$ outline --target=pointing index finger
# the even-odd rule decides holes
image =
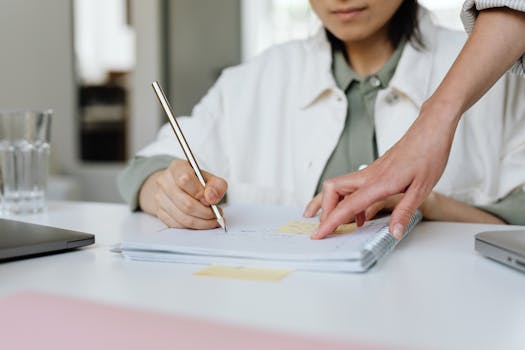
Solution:
[[[320,224],[318,231],[312,235],[311,239],[322,239],[334,231],[341,224],[347,223],[358,215],[364,212],[371,205],[381,199],[389,195],[386,191],[381,190],[378,186],[372,186],[368,185],[360,188],[340,201],[337,205]]]

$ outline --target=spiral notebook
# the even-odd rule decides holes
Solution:
[[[388,231],[389,216],[370,221],[360,228],[354,228],[348,225],[340,227],[335,233],[322,240],[310,240],[310,234],[315,227],[318,219],[306,219],[302,217],[303,208],[277,207],[267,207],[248,205],[236,205],[223,208],[228,225],[228,234],[219,229],[201,231],[167,228],[152,232],[127,232],[120,247],[122,253],[126,258],[137,260],[200,264],[215,264],[239,266],[252,266],[274,268],[284,268],[300,270],[335,272],[362,272],[367,270],[391,251],[398,242]],[[406,229],[406,236],[421,219],[421,213],[416,212]]]

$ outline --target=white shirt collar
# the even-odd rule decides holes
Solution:
[[[407,97],[420,108],[429,95],[429,89],[430,77],[432,69],[431,65],[434,57],[436,28],[430,17],[429,11],[420,6],[419,27],[425,48],[418,50],[411,42],[407,42],[395,73],[390,83],[392,89]],[[331,47],[326,35],[324,28],[320,28],[315,35],[305,41],[306,59],[303,88],[298,94],[298,101],[300,108],[305,108],[330,91],[338,88],[332,73],[332,60]]]

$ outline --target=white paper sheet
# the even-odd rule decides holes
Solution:
[[[365,265],[371,265],[369,252],[364,249],[366,244],[387,227],[388,217],[369,222],[362,228],[348,234],[334,234],[323,240],[311,240],[309,234],[288,234],[275,232],[290,221],[317,221],[317,219],[306,219],[302,217],[302,208],[270,207],[262,207],[250,205],[224,207],[224,215],[227,222],[228,234],[220,229],[200,231],[168,228],[155,232],[127,232],[121,248],[125,256],[138,260],[171,261],[171,262],[243,264],[249,266],[270,266],[289,267],[312,270],[337,270],[336,266],[347,265],[346,270],[359,270]],[[349,265],[355,266],[355,269],[350,269]]]

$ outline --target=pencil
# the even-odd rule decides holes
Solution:
[[[162,89],[157,81],[152,83],[153,89],[165,113],[171,126],[180,145],[187,160],[190,164],[202,186],[205,187],[206,183],[195,158],[176,119],[172,109]],[[211,208],[219,224],[224,231],[227,232],[225,218],[221,214],[218,208],[215,204],[211,204]]]

